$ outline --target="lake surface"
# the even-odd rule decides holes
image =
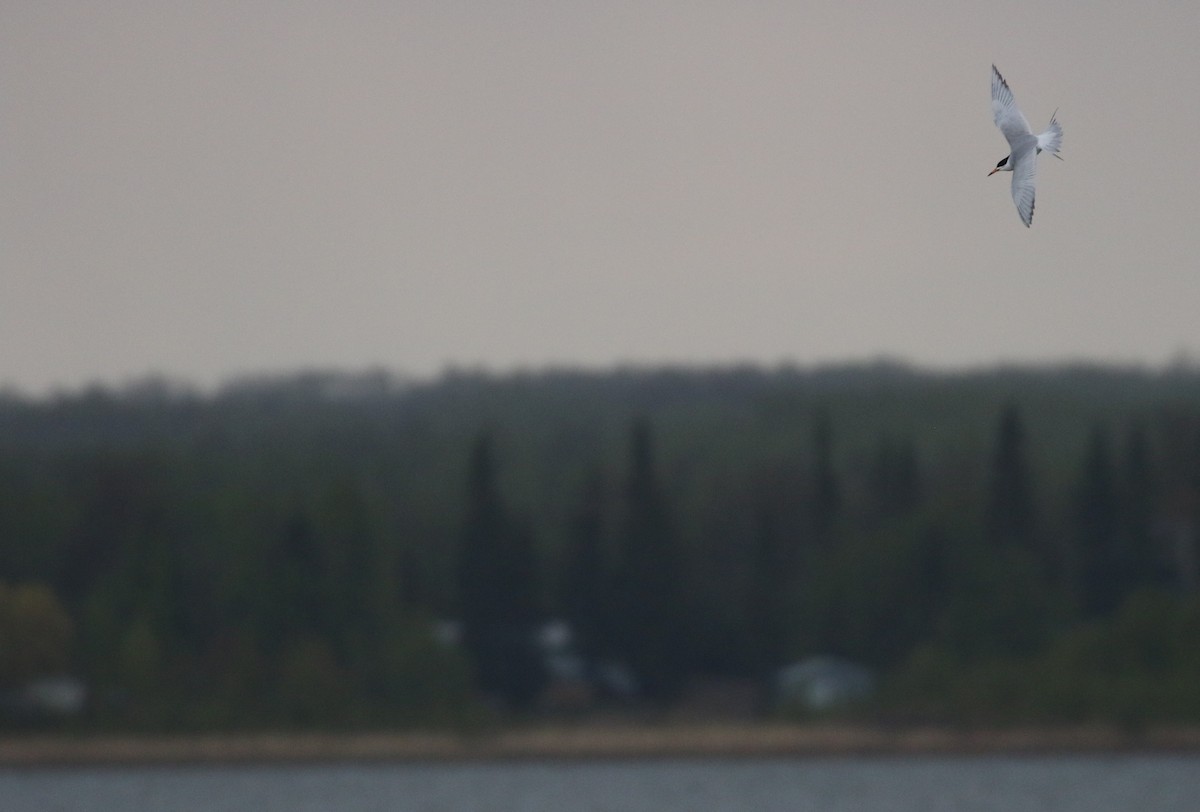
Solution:
[[[326,810],[424,812],[538,812],[698,812],[702,810],[818,812],[989,812],[1195,812],[1200,809],[1200,756],[1113,756],[1095,757],[899,757],[560,763],[244,766],[65,768],[0,771],[0,808],[8,812],[70,812],[123,810],[254,812]]]

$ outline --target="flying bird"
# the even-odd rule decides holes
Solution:
[[[1060,159],[1059,151],[1062,143],[1062,128],[1056,119],[1057,109],[1051,119],[1046,131],[1035,136],[1032,132],[1027,120],[1017,107],[1012,93],[1007,83],[993,64],[991,82],[992,109],[995,123],[1010,145],[1010,154],[998,162],[989,175],[1005,171],[1012,171],[1012,196],[1022,222],[1029,228],[1032,220],[1035,200],[1036,158],[1040,152],[1045,151]]]

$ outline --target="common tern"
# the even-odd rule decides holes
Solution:
[[[1035,136],[1032,132],[1027,120],[1017,107],[1007,83],[993,64],[991,82],[992,107],[995,123],[1010,145],[1010,154],[998,162],[989,175],[1005,171],[1012,171],[1012,196],[1020,217],[1027,228],[1031,225],[1035,200],[1036,158],[1040,152],[1045,151],[1061,160],[1059,153],[1062,141],[1062,128],[1056,119],[1057,109],[1051,119],[1046,131]]]

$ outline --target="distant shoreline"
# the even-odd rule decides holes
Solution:
[[[0,735],[0,768],[217,764],[272,764],[338,762],[478,762],[524,760],[632,760],[662,758],[741,758],[836,757],[874,755],[942,756],[951,755],[1054,755],[1131,752],[1200,753],[1200,728],[1149,728],[1135,733],[1108,726],[966,730],[927,727],[894,729],[839,725],[709,724],[651,726],[579,724],[508,729],[470,734],[431,732],[364,733],[253,733],[177,735]]]

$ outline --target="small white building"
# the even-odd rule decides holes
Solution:
[[[28,683],[25,687],[8,695],[3,703],[11,714],[26,718],[63,718],[77,715],[84,710],[87,700],[88,692],[86,684],[78,678],[67,675],[58,675],[38,678]]]
[[[826,655],[811,657],[780,669],[775,674],[773,687],[776,706],[798,708],[811,712],[823,712],[833,710],[868,698],[874,692],[874,678],[868,669],[844,658]]]

